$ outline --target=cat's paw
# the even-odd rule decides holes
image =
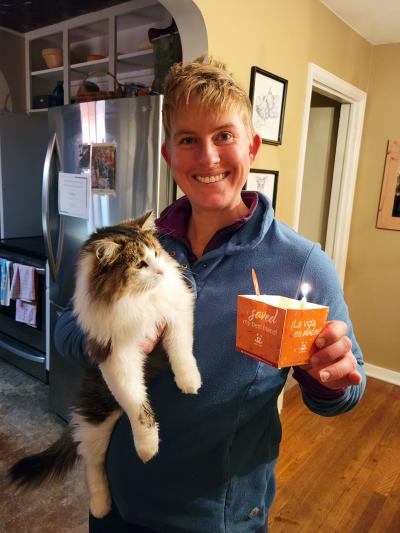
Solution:
[[[202,385],[201,376],[196,365],[185,371],[175,375],[175,380],[177,385],[182,392],[186,394],[196,394]]]
[[[136,434],[134,437],[134,442],[137,454],[144,463],[148,462],[151,459],[157,454],[159,447],[159,441],[158,428],[156,425],[155,427],[149,428],[144,431],[139,435]]]
[[[90,511],[92,515],[96,518],[102,518],[110,512],[112,504],[110,495],[108,489],[106,490],[97,491],[91,494],[90,501]]]

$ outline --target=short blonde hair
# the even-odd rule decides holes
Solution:
[[[207,110],[222,112],[233,109],[237,110],[240,114],[250,139],[255,135],[252,120],[252,106],[248,95],[227,70],[225,64],[207,56],[202,56],[187,64],[179,63],[172,65],[164,81],[163,122],[166,137],[170,137],[172,112],[188,105],[191,97],[196,96],[199,100],[200,106]]]

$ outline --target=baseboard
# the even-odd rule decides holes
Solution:
[[[364,363],[364,368],[367,375],[368,376],[387,382],[393,384],[400,386],[400,372],[393,371],[388,369],[371,364],[367,363]]]

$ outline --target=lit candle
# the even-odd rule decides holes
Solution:
[[[303,283],[301,286],[301,292],[303,296],[300,302],[300,309],[305,309],[305,305],[307,301],[307,294],[309,293],[310,289],[310,285],[307,283]]]
[[[252,276],[254,288],[257,296],[258,298],[260,295],[260,293],[259,286],[255,270],[256,269],[252,268]]]

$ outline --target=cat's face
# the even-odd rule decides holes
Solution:
[[[129,220],[115,226],[99,229],[85,244],[82,250],[82,255],[88,269],[89,289],[93,298],[110,301],[110,302],[127,294],[137,294],[153,290],[162,280],[168,267],[170,267],[165,260],[167,255],[154,235],[152,225],[144,218],[137,220]]]

